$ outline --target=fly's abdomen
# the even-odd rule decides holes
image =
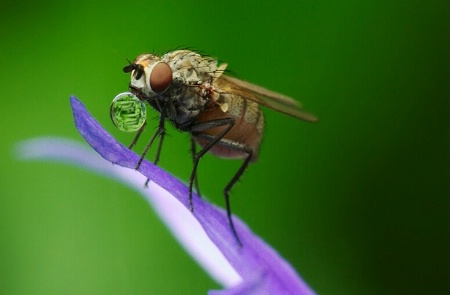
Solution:
[[[223,141],[227,141],[226,145],[219,143],[211,148],[210,152],[215,155],[222,158],[229,158],[240,159],[245,158],[248,154],[230,146],[240,146],[244,145],[252,150],[253,154],[251,160],[256,161],[258,157],[258,153],[264,129],[264,121],[263,114],[257,103],[244,99],[236,95],[230,95],[226,105],[219,106],[213,102],[210,107],[201,112],[197,119],[197,122],[205,122],[216,119],[227,118],[235,118],[235,123],[231,130],[223,137]],[[220,126],[203,131],[202,133],[212,136],[217,136],[228,126]],[[196,141],[202,146],[206,145],[208,140],[196,136]]]

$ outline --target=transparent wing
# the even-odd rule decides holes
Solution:
[[[303,110],[300,103],[289,97],[269,90],[242,80],[224,75],[221,75],[214,80],[214,85],[223,91],[236,94],[243,98],[248,99],[264,106],[304,121],[313,122],[318,121],[318,117]]]

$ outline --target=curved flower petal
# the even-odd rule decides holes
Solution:
[[[69,162],[79,165],[106,175],[120,179],[142,193],[166,223],[179,241],[208,272],[214,278],[227,289],[219,291],[209,291],[210,294],[315,294],[295,271],[281,256],[258,237],[241,221],[233,215],[235,227],[243,246],[238,245],[230,229],[226,214],[223,210],[194,195],[193,200],[194,212],[189,211],[188,188],[181,182],[160,168],[145,160],[137,171],[133,170],[140,157],[117,141],[101,127],[97,121],[89,114],[82,103],[75,97],[71,97],[71,101],[76,127],[85,139],[106,161],[102,160],[97,156],[75,143],[60,139],[45,138],[28,141],[21,145],[20,156],[27,158],[43,158]],[[148,189],[143,186],[146,178],[152,179]]]

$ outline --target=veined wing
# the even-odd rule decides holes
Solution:
[[[233,93],[264,106],[307,122],[318,122],[318,117],[303,110],[300,103],[289,97],[269,90],[260,86],[235,78],[224,75],[220,75],[214,82],[215,86],[226,92]]]

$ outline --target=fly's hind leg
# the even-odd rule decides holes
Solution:
[[[247,155],[243,162],[238,170],[229,182],[224,189],[224,195],[226,204],[227,214],[230,226],[237,241],[242,248],[242,244],[239,238],[235,229],[231,214],[231,208],[230,204],[229,193],[232,188],[240,178],[243,174],[247,168],[253,154],[253,150],[244,145],[237,145],[233,144],[235,150],[237,150],[246,153]],[[233,148],[225,144],[223,145]]]
[[[229,194],[230,191],[243,174],[247,168],[251,160],[253,153],[252,149],[246,145],[238,142],[221,138],[216,144],[237,151],[247,154],[242,164],[238,170],[229,182],[224,189],[224,194],[226,206],[228,220],[233,234],[239,246],[242,247],[242,244],[240,240],[236,230],[232,219],[232,215]],[[217,137],[209,135],[202,133],[193,133],[197,136],[207,140],[211,141],[217,138]]]

